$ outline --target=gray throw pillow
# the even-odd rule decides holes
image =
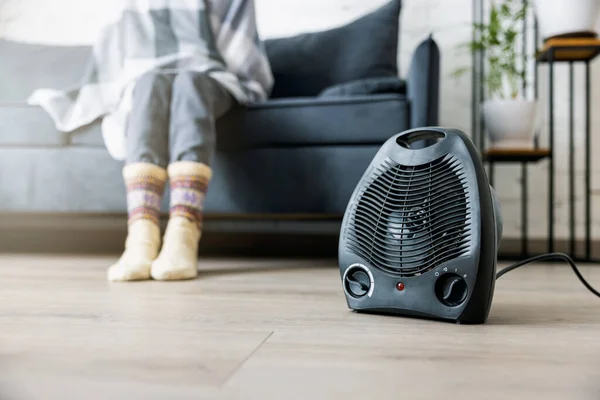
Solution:
[[[321,92],[319,96],[323,97],[348,96],[379,94],[385,93],[406,94],[406,85],[405,81],[397,77],[378,77],[374,78],[368,78],[336,85],[328,88]]]
[[[369,14],[347,25],[326,31],[302,34],[291,37],[265,40],[265,45],[274,75],[275,82],[271,97],[275,98],[288,97],[307,97],[316,96],[323,90],[334,85],[374,77],[398,77],[397,56],[401,6],[401,0],[393,0]]]

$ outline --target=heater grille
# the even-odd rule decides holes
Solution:
[[[350,215],[350,222],[346,240],[347,250],[367,261],[372,266],[397,275],[412,276],[423,274],[440,265],[469,252],[471,233],[470,204],[464,167],[456,157],[447,155],[427,164],[415,166],[400,165],[388,160],[383,163],[366,183]]]

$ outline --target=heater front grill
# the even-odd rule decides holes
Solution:
[[[464,167],[456,157],[448,155],[428,163],[416,166],[400,165],[388,159],[377,168],[371,178],[367,180],[349,216],[349,229],[345,232],[347,250],[366,261],[372,266],[396,275],[405,276],[414,276],[423,274],[449,261],[469,253],[471,237],[470,204]]]

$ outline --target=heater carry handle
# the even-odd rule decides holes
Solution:
[[[440,142],[447,138],[447,134],[446,131],[429,128],[422,128],[404,132],[396,138],[396,143],[405,149],[414,150],[424,149]]]

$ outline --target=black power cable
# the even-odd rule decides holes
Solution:
[[[600,292],[593,288],[585,279],[581,274],[577,267],[575,263],[568,255],[561,253],[550,253],[536,256],[516,263],[504,268],[496,274],[496,279],[498,279],[507,273],[522,266],[535,262],[556,259],[566,261],[571,267],[578,278],[586,288],[596,296],[600,297]]]

